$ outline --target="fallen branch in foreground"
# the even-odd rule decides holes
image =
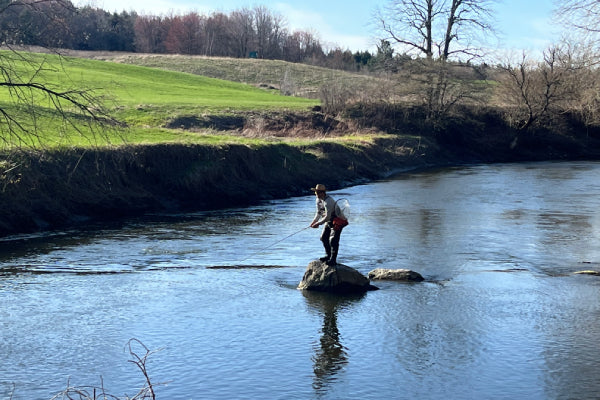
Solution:
[[[128,349],[131,359],[128,361],[136,365],[143,375],[145,380],[144,386],[132,397],[121,397],[108,393],[105,388],[102,378],[99,386],[71,386],[68,380],[66,389],[53,396],[51,400],[149,400],[147,399],[156,400],[154,389],[154,385],[151,381],[147,369],[147,361],[149,356],[161,350],[150,351],[140,340],[133,338],[128,341],[126,347]],[[139,351],[134,349],[135,346],[140,346],[144,353],[142,356]]]

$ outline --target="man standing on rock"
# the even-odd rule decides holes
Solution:
[[[334,227],[333,221],[336,216],[335,211],[336,202],[331,196],[327,195],[325,185],[321,184],[317,184],[312,190],[316,196],[316,214],[310,225],[313,228],[317,228],[321,225],[324,225],[320,238],[326,251],[326,256],[319,259],[328,265],[333,266],[337,264],[337,258],[341,233],[343,227]]]

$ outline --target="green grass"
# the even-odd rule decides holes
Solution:
[[[182,141],[207,140],[207,136],[187,133],[175,130],[162,129],[168,121],[179,116],[228,113],[253,110],[253,111],[290,110],[295,111],[306,110],[318,104],[318,101],[305,98],[282,96],[276,92],[261,89],[248,85],[186,73],[133,65],[79,58],[62,58],[56,55],[24,53],[25,57],[38,64],[44,61],[44,70],[36,73],[33,80],[58,88],[93,88],[95,95],[106,97],[109,110],[115,118],[128,124],[129,129],[122,131],[108,131],[96,136],[98,130],[90,130],[82,123],[79,132],[55,114],[50,104],[41,97],[35,98],[38,117],[36,121],[27,120],[33,114],[28,110],[14,106],[8,91],[0,91],[0,104],[37,134],[31,137],[9,138],[6,123],[1,127],[4,143],[13,146],[17,142],[23,145],[34,143],[45,146],[65,146],[122,142],[123,137],[127,143],[148,143]],[[15,58],[13,52],[0,52],[0,62],[9,65],[23,77],[33,76],[35,69],[21,60]]]
[[[334,81],[344,85],[367,88],[377,88],[385,84],[385,80],[376,77],[298,63],[293,63],[277,60],[245,59],[224,58],[184,55],[144,54],[130,53],[98,53],[72,52],[81,56],[121,63],[144,66],[166,70],[184,72],[252,85],[279,88],[285,79],[292,85],[296,94],[302,96],[312,98],[318,97],[320,88],[323,84]]]
[[[67,75],[90,87],[98,87],[115,97],[116,104],[126,107],[132,107],[144,114],[144,108],[150,109],[155,113],[165,115],[170,112],[216,112],[228,110],[237,110],[306,109],[316,104],[315,100],[284,96],[243,84],[186,73],[176,72],[147,67],[89,60],[77,58],[68,58],[65,64]]]

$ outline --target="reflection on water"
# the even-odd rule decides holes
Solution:
[[[595,375],[600,365],[600,278],[572,273],[582,269],[600,270],[600,163],[583,162],[469,166],[406,174],[386,181],[352,187],[332,194],[349,200],[353,209],[349,224],[342,236],[338,261],[366,273],[375,268],[409,268],[421,273],[427,281],[417,284],[378,282],[379,290],[353,299],[295,290],[308,263],[322,253],[318,230],[304,230],[314,213],[314,196],[273,201],[255,207],[182,215],[155,215],[114,225],[0,240],[0,397],[14,400],[45,399],[71,385],[100,385],[117,396],[134,391],[144,379],[128,363],[124,345],[135,337],[151,349],[164,348],[152,358],[148,370],[154,382],[170,382],[155,388],[160,399],[334,399],[351,398],[374,399],[561,399],[600,398],[600,382]]]
[[[352,303],[359,301],[365,295],[355,296],[337,296],[325,293],[303,291],[303,294],[306,299],[309,306],[314,309],[323,316],[323,323],[319,345],[315,347],[315,355],[313,356],[314,368],[314,378],[313,387],[318,395],[326,394],[330,384],[336,380],[336,375],[347,363],[347,357],[346,350],[342,344],[337,322],[337,313],[339,308],[346,308],[352,305]]]

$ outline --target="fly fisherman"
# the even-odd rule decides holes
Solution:
[[[320,237],[326,252],[326,256],[320,258],[320,261],[326,262],[327,265],[332,266],[337,265],[336,261],[339,247],[340,238],[342,227],[334,229],[333,221],[336,216],[335,211],[336,202],[332,197],[326,194],[326,187],[322,184],[317,184],[312,190],[316,196],[316,213],[310,227],[317,228],[321,225],[324,226]]]

